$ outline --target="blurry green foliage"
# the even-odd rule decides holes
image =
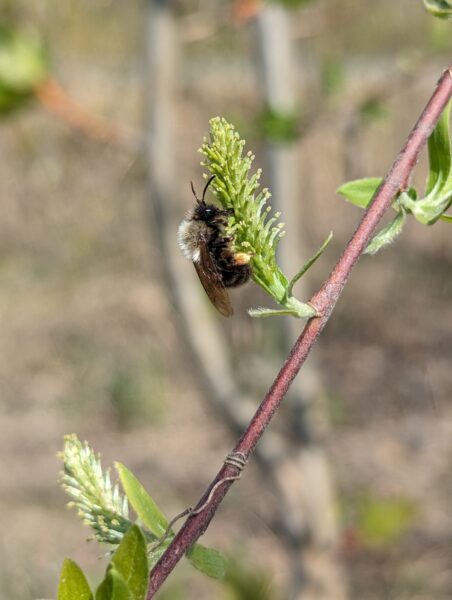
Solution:
[[[408,565],[398,569],[396,581],[392,588],[392,598],[410,599],[413,598],[437,598],[438,596],[435,590],[435,582],[425,565],[418,563]]]
[[[36,87],[48,77],[49,69],[48,57],[41,39],[37,34],[25,33],[0,24],[0,116],[7,114],[19,108],[34,96]]]
[[[187,596],[186,592],[187,590],[186,583],[183,581],[177,580],[177,573],[173,573],[171,577],[159,591],[158,600],[186,600]]]
[[[324,60],[322,66],[321,75],[322,89],[325,95],[331,96],[338,92],[342,89],[345,79],[345,75],[343,61],[339,58],[333,57],[329,57]]]
[[[444,52],[450,50],[452,47],[452,38],[451,23],[437,19],[429,19],[428,37],[430,45],[435,51]]]
[[[136,364],[119,366],[113,371],[109,391],[110,400],[118,426],[122,428],[126,428],[146,421],[155,424],[161,422],[164,412],[164,379],[163,366],[157,356],[153,356],[151,360],[140,361]]]
[[[302,7],[310,2],[312,2],[312,0],[268,0],[270,3],[275,4],[279,4],[289,9],[297,9]]]
[[[281,143],[285,143],[293,141],[298,137],[299,127],[299,116],[295,113],[283,113],[275,110],[267,106],[262,112],[258,120],[259,129],[266,138],[271,141]]]
[[[413,523],[418,513],[416,505],[411,501],[404,498],[377,498],[370,495],[364,495],[355,501],[356,522],[356,528],[360,538],[366,545],[373,547],[382,547],[390,545],[399,539],[410,527]]]
[[[234,559],[229,563],[226,576],[223,581],[226,589],[226,597],[229,600],[277,600],[278,596],[273,587],[267,573],[263,571],[252,569],[241,561]]]
[[[387,110],[381,100],[376,96],[367,99],[363,102],[359,108],[359,113],[361,118],[365,123],[369,123],[385,118],[388,114]]]
[[[333,427],[340,427],[347,423],[347,404],[341,396],[334,394],[336,395],[328,395],[325,400],[326,400],[326,409],[327,407],[329,421]]]

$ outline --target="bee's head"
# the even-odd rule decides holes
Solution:
[[[207,223],[211,222],[217,218],[221,213],[221,209],[212,204],[207,204],[203,201],[198,200],[198,203],[194,211],[193,218],[196,220],[202,221]]]
[[[193,194],[197,202],[197,204],[194,210],[193,217],[196,220],[203,221],[207,223],[211,222],[222,212],[221,209],[212,204],[206,204],[205,199],[206,192],[210,184],[215,177],[214,174],[207,182],[204,188],[201,200],[198,198],[192,182],[191,181],[191,186]]]

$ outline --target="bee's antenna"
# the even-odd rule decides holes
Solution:
[[[203,204],[206,192],[210,184],[213,180],[215,177],[215,175],[214,175],[210,177],[205,186],[203,192],[202,199]]]
[[[211,176],[213,177],[210,177],[205,186],[203,190],[202,199],[199,199],[194,188],[194,185],[192,181],[190,182],[191,186],[192,192],[196,200],[199,204],[205,204],[204,198],[207,190],[210,184],[215,177],[215,175]]]
[[[202,202],[198,199],[196,192],[194,188],[194,185],[192,181],[190,182],[191,186],[192,192],[194,196],[198,203]]]

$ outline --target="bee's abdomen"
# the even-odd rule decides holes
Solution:
[[[209,248],[214,258],[215,263],[222,280],[223,285],[227,288],[230,287],[236,287],[244,284],[250,279],[251,273],[251,266],[247,263],[237,264],[236,256],[231,248],[232,238],[233,237],[222,235],[220,228],[211,227],[212,234],[209,243]]]
[[[246,265],[239,265],[241,266],[234,265],[226,269],[220,269],[220,274],[221,274],[223,283],[225,287],[236,287],[244,284],[250,279],[251,273],[251,268],[248,264]]]

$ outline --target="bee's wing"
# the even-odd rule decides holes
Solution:
[[[209,251],[206,240],[201,240],[199,245],[200,253],[200,258],[199,262],[194,262],[197,273],[207,295],[212,303],[222,315],[228,317],[233,314],[233,308],[227,291],[223,284],[221,277],[217,269],[214,261]]]

